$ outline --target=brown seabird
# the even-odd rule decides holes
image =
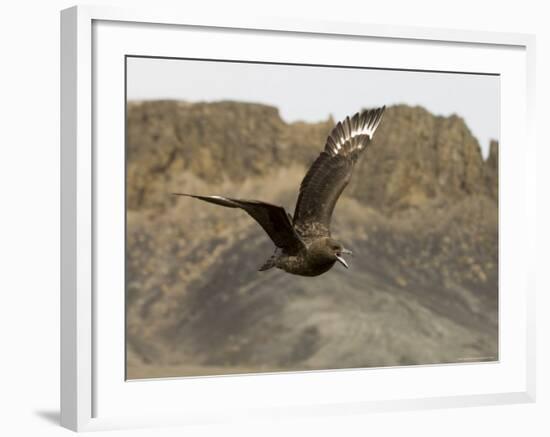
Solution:
[[[338,261],[345,267],[350,268],[342,255],[352,253],[339,242],[331,237],[330,228],[331,217],[338,198],[350,180],[355,163],[372,138],[382,118],[385,107],[364,111],[337,123],[328,137],[324,150],[310,167],[301,184],[298,198],[293,218],[283,207],[256,200],[248,200],[217,196],[207,196],[178,193],[172,194],[191,197],[222,206],[242,209],[258,222],[276,246],[275,252],[258,270],[263,271],[275,267],[296,275],[315,276],[325,273]]]

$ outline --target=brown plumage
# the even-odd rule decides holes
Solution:
[[[191,197],[222,206],[242,209],[258,222],[271,239],[277,248],[273,256],[260,267],[260,272],[275,267],[290,273],[305,276],[316,276],[326,272],[338,261],[348,269],[348,264],[341,255],[352,252],[330,236],[330,222],[334,208],[339,197],[351,178],[355,163],[372,138],[382,118],[385,107],[356,113],[352,118],[348,117],[334,127],[327,139],[325,148],[311,166],[301,184],[293,219],[283,207],[256,200],[247,200],[218,196],[205,196],[177,193],[173,194]]]

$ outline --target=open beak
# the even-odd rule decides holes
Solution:
[[[342,254],[346,254],[353,255],[353,252],[351,250],[343,248],[341,252]]]
[[[341,256],[337,254],[336,257],[339,263],[340,262],[345,268],[349,269],[349,266],[345,260]]]

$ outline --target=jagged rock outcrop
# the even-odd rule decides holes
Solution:
[[[389,108],[370,148],[358,167],[350,186],[350,194],[363,202],[383,211],[390,212],[420,205],[428,200],[443,198],[455,200],[474,194],[487,194],[484,182],[484,164],[478,143],[461,118],[455,115],[448,117],[436,117],[422,108],[401,105]]]
[[[128,187],[128,205],[130,209],[145,207],[157,207],[173,200],[166,197],[164,188],[178,179],[182,172],[189,172],[208,183],[219,183],[227,179],[238,182],[248,177],[264,175],[277,168],[294,164],[308,166],[322,150],[327,135],[335,122],[331,119],[320,123],[308,124],[302,122],[287,124],[282,120],[276,108],[263,105],[228,102],[191,104],[172,101],[130,103],[128,109],[128,176],[132,183]],[[494,178],[494,164],[484,163],[478,143],[460,116],[437,117],[422,108],[400,105],[388,108],[373,143],[356,168],[356,172],[346,193],[374,208],[387,212],[403,209],[439,197],[458,199],[470,194],[489,194],[493,182],[484,183],[488,171]]]
[[[238,183],[248,177],[264,175],[274,168],[294,162],[304,162],[316,149],[320,149],[330,128],[329,122],[314,124],[297,123],[288,125],[281,119],[276,108],[259,104],[245,104],[233,102],[203,103],[190,104],[172,101],[157,101],[153,102],[128,103],[128,176],[132,183],[128,188],[128,208],[165,206],[168,200],[164,196],[163,187],[184,172],[190,172],[199,178],[210,183],[221,183],[225,178]]]
[[[484,170],[487,189],[489,194],[493,199],[498,200],[498,190],[499,186],[498,179],[499,150],[499,143],[495,140],[490,141],[489,155],[485,163]]]

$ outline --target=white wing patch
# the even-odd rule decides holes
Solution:
[[[348,117],[343,121],[338,123],[331,132],[327,140],[325,151],[333,156],[340,155],[347,156],[356,151],[361,151],[368,143],[372,139],[384,113],[385,107],[364,111],[361,113],[356,113],[352,118]]]

